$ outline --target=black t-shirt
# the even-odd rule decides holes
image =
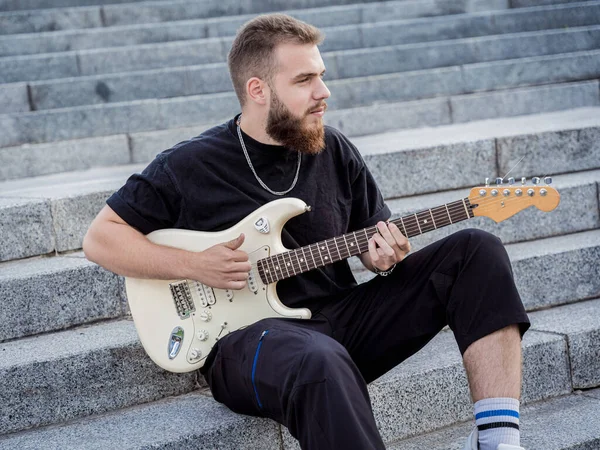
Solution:
[[[260,186],[247,163],[238,138],[235,118],[159,154],[142,173],[132,175],[123,187],[107,200],[108,205],[125,221],[145,234],[164,228],[177,228],[204,231],[217,231],[229,228],[264,204],[282,197],[271,194]],[[359,152],[340,132],[330,127],[325,127],[326,149],[317,155],[303,155],[297,184],[285,197],[297,197],[312,207],[311,211],[292,218],[286,224],[282,233],[282,242],[285,247],[293,249],[376,224],[380,220],[387,220],[391,214]],[[321,309],[325,298],[342,292],[357,285],[348,264],[344,260],[280,281],[277,286],[277,292],[282,302],[290,307],[308,307],[314,312]],[[243,138],[255,170],[266,185],[274,191],[286,191],[290,186],[296,173],[297,152],[284,147],[262,144],[244,133]]]

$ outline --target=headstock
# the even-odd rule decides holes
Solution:
[[[534,177],[532,181],[533,185],[525,186],[526,178],[521,178],[522,186],[514,186],[514,178],[508,178],[508,185],[503,184],[503,178],[496,178],[496,185],[490,186],[488,178],[484,187],[476,187],[472,189],[468,197],[473,209],[474,216],[486,216],[498,223],[531,206],[547,212],[556,208],[560,200],[560,194],[550,185],[553,180],[549,177],[544,178],[545,186],[540,186],[540,178]]]

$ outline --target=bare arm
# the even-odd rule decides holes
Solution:
[[[242,289],[245,285],[251,265],[245,252],[238,250],[244,240],[243,235],[230,242],[216,245],[201,252],[192,252],[155,244],[134,228],[129,225],[109,207],[105,206],[91,224],[83,243],[83,250],[88,260],[92,261],[117,274],[129,277],[153,279],[169,279],[184,278],[197,280],[212,287],[227,289]]]

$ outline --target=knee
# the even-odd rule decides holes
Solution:
[[[341,372],[354,372],[356,368],[353,361],[345,348],[339,343],[332,338],[323,335],[313,341],[311,346],[306,348],[302,363],[299,371],[302,378],[314,381],[333,377],[338,378]]]
[[[466,247],[475,250],[481,251],[489,256],[505,256],[506,252],[500,239],[496,236],[488,232],[478,229],[470,228],[456,232],[453,236],[454,239]]]

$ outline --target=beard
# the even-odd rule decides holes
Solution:
[[[310,115],[311,111],[322,108],[326,110],[327,106],[324,100],[320,102],[306,111],[301,118],[295,116],[279,99],[272,88],[272,95],[270,108],[267,119],[266,132],[270,137],[285,146],[299,152],[311,155],[315,155],[321,152],[325,147],[325,132],[322,119],[313,124],[309,123]]]

